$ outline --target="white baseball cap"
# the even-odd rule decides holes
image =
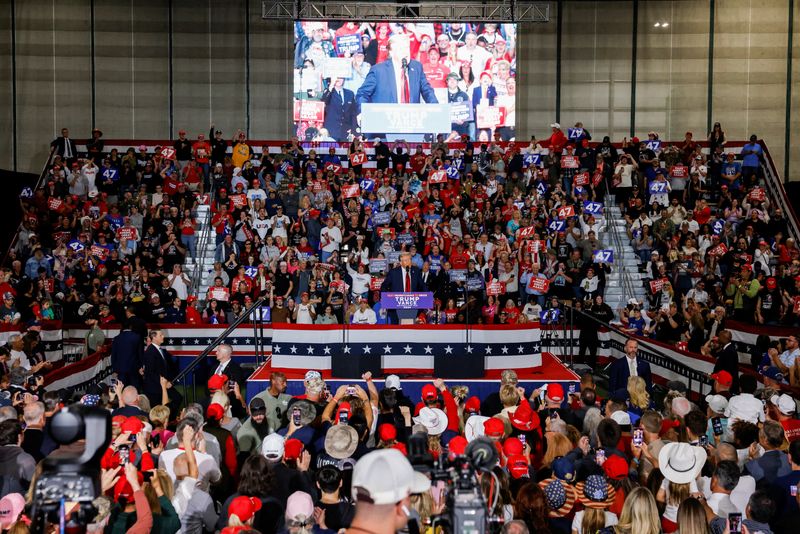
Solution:
[[[779,395],[775,394],[770,398],[770,402],[777,407],[780,412],[785,415],[793,414],[796,410],[796,403],[794,399],[787,394],[783,394]]]
[[[402,389],[400,380],[399,376],[395,374],[390,374],[392,375],[387,376],[385,380],[385,387],[387,388]]]
[[[724,396],[720,395],[707,395],[705,399],[709,407],[716,413],[723,413],[727,407],[728,401]]]
[[[616,422],[620,425],[631,425],[630,415],[625,411],[618,410],[611,414],[610,418]]]
[[[414,471],[408,459],[397,449],[389,448],[374,451],[365,455],[356,463],[352,476],[352,496],[354,500],[371,503],[377,505],[385,505],[398,503],[411,494],[425,492],[431,487],[430,480],[421,473]]]
[[[315,370],[308,370],[304,377],[304,380],[307,381],[314,379],[318,379],[322,377],[320,372]]]
[[[265,458],[271,461],[281,461],[284,456],[284,437],[276,433],[274,433],[265,437],[262,443],[261,452]]]
[[[550,126],[552,128],[556,128],[560,129],[561,128],[560,123],[554,122],[556,123],[551,123]]]

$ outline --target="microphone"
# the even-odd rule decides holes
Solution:
[[[406,58],[402,58],[401,64],[401,68],[404,70],[407,70],[408,68],[408,61]]]

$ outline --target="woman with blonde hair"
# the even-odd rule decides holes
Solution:
[[[546,470],[550,470],[553,461],[558,458],[567,455],[574,447],[567,436],[563,434],[554,432],[545,432],[546,447],[546,451],[542,460],[542,464],[541,469]],[[541,477],[546,478],[551,475],[548,473],[539,473]]]
[[[661,530],[661,526],[659,520],[659,514],[654,497],[648,489],[643,487],[637,487],[626,497],[620,516],[618,525],[614,528],[617,534],[659,534]]]
[[[630,411],[640,416],[649,408],[651,403],[645,380],[641,377],[637,376],[632,376],[628,378],[627,389],[630,399]]]
[[[703,506],[698,499],[692,498],[687,498],[680,504],[677,514],[677,522],[679,526],[680,534],[709,534],[709,526],[705,510]]]

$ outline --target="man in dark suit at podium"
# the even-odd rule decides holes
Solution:
[[[638,341],[634,339],[628,339],[624,347],[625,357],[618,359],[611,364],[609,375],[609,394],[612,395],[615,390],[627,388],[628,380],[630,376],[640,376],[646,383],[648,392],[652,392],[652,380],[651,371],[649,363],[638,358]]]
[[[381,286],[381,292],[420,292],[427,291],[428,289],[422,279],[420,270],[411,264],[411,257],[410,253],[405,252],[400,255],[400,266],[391,269],[388,273]],[[387,316],[394,325],[398,323],[396,310],[389,310]]]

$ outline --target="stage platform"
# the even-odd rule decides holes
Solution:
[[[549,353],[541,353],[542,365],[535,368],[517,369],[520,385],[529,392],[543,384],[560,383],[564,386],[565,392],[570,384],[579,384],[580,377],[570,369],[557,357]],[[248,401],[254,396],[269,387],[269,377],[272,371],[282,371],[287,377],[287,393],[298,396],[304,392],[303,381],[306,370],[276,367],[269,361],[254,372],[247,381],[247,389],[246,393]],[[502,370],[495,369],[486,371],[482,379],[448,379],[443,377],[448,386],[457,385],[468,385],[470,396],[475,395],[482,399],[490,393],[497,391]],[[420,399],[422,387],[434,379],[429,372],[423,372],[413,369],[388,369],[386,374],[399,374],[404,393],[412,399]],[[322,370],[321,374],[333,392],[341,385],[362,382],[360,377],[350,379],[332,378],[330,370]],[[382,389],[385,376],[374,377],[378,389]]]

